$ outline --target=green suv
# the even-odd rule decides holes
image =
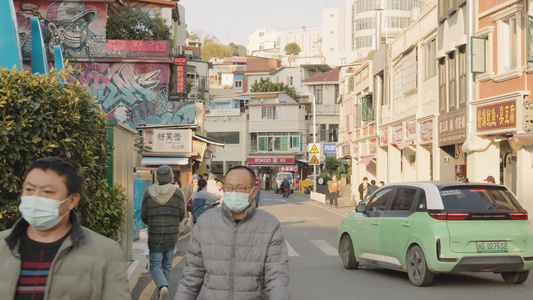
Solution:
[[[520,284],[526,281],[530,269],[533,269],[533,228],[528,222],[528,214],[513,194],[504,186],[492,184],[460,182],[405,182],[386,185],[375,192],[367,199],[357,205],[355,212],[343,220],[338,231],[338,250],[346,269],[356,269],[362,263],[407,272],[410,282],[416,286],[426,286],[431,285],[436,274],[443,273],[476,272],[498,272],[507,283]]]

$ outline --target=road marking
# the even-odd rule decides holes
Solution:
[[[288,249],[288,253],[289,257],[296,257],[300,256],[290,245],[288,242],[289,241],[286,241],[287,249]]]
[[[320,250],[324,253],[329,256],[338,256],[338,254],[337,249],[332,246],[329,244],[324,240],[311,240],[312,243]]]

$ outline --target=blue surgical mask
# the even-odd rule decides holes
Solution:
[[[225,192],[224,195],[224,200],[223,202],[232,212],[237,213],[244,211],[249,205],[249,196],[253,191],[255,188],[254,186],[250,192],[251,193],[239,193],[234,190],[235,191],[229,192]]]
[[[70,196],[62,201],[36,196],[21,196],[21,202],[19,206],[19,210],[21,213],[23,218],[32,226],[41,231],[47,230],[57,225],[60,221],[69,211],[66,212],[63,216],[59,216],[59,206],[70,198]]]

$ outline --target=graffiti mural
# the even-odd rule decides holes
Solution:
[[[103,3],[85,3],[80,1],[68,2],[59,1],[53,2],[30,2],[14,1],[17,14],[17,20],[19,28],[19,38],[22,45],[22,57],[28,60],[31,56],[31,35],[30,18],[35,16],[39,18],[44,41],[48,56],[52,57],[54,45],[59,45],[62,50],[64,58],[73,61],[79,58],[85,59],[90,58],[90,42],[105,42],[105,27],[107,15],[107,4]]]
[[[78,81],[89,90],[98,102],[107,118],[123,122],[135,128],[141,123],[150,124],[189,124],[194,123],[194,105],[184,105],[176,109],[168,100],[169,72],[169,64],[123,63],[74,63],[73,68],[77,71],[69,78],[70,82]]]

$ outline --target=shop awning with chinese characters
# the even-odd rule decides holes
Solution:
[[[368,165],[375,155],[369,155],[360,160],[357,164],[359,164]]]
[[[165,165],[163,164],[170,165],[188,165],[189,163],[189,158],[187,157],[143,157],[141,161],[141,165],[145,166],[146,165]]]

